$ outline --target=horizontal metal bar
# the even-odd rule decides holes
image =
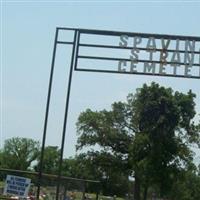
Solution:
[[[179,39],[179,40],[200,41],[200,37],[194,36],[187,36],[175,35],[159,34],[140,33],[134,32],[125,32],[111,31],[95,30],[80,30],[80,33],[88,34],[103,35],[117,36],[126,35],[130,37],[132,37],[136,36],[144,38],[148,38],[152,37],[156,39],[168,39],[175,40]]]
[[[78,58],[85,59],[90,59],[99,60],[103,60],[118,61],[126,61],[130,62],[132,61],[131,59],[123,58],[113,58],[109,57],[91,56],[85,56],[79,55]],[[163,63],[159,61],[141,60],[137,60],[137,62],[146,63],[156,63],[161,64]],[[164,63],[169,64],[174,64],[185,65],[185,63],[168,62],[166,62]],[[200,66],[200,64],[195,63],[191,66]]]
[[[75,71],[88,72],[104,73],[108,73],[121,74],[126,74],[133,75],[131,74],[138,75],[143,75],[158,76],[172,77],[181,78],[185,78],[200,79],[200,76],[187,76],[181,75],[165,74],[151,73],[135,72],[129,72],[125,71],[125,72],[120,71],[108,70],[104,70],[90,69],[76,68]]]
[[[79,28],[65,27],[55,27],[59,30],[65,30],[72,31],[79,30]]]
[[[73,45],[75,43],[71,42],[67,42],[61,41],[57,41],[58,44],[64,44]]]
[[[0,168],[0,171],[3,172],[9,172],[14,173],[25,174],[34,175],[38,175],[39,172],[28,171],[18,170],[10,169]],[[93,180],[83,179],[69,177],[65,176],[61,176],[61,179],[64,180],[71,180],[78,181],[87,182],[100,183],[100,181]],[[56,175],[44,173],[42,173],[42,176],[46,177],[55,178],[55,180],[58,176]]]
[[[177,40],[175,39],[184,40],[191,40],[200,41],[200,37],[196,36],[187,36],[177,35],[159,34],[153,34],[136,32],[132,32],[116,31],[104,30],[90,29],[76,28],[58,27],[57,28],[57,29],[62,30],[77,30],[81,32],[79,33],[92,34],[103,35],[118,36],[122,35],[135,36],[139,36],[145,38],[153,37],[159,39],[168,39]]]
[[[90,44],[80,43],[79,46],[85,47],[100,48],[109,48],[117,49],[130,50],[134,48],[129,46],[125,47],[118,46],[112,45],[104,45],[94,44]],[[186,51],[182,50],[176,51],[178,50],[167,49],[166,52],[174,52],[185,53]],[[193,51],[187,51],[188,54],[189,53],[200,54],[200,51],[196,51],[192,52]],[[147,51],[149,49],[145,48],[138,48],[138,47],[136,48],[143,51]],[[162,49],[155,49],[155,51],[159,51],[161,52],[164,50]]]

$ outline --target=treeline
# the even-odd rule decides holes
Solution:
[[[129,195],[133,191],[134,200],[145,200],[154,194],[158,197],[173,200],[200,200],[200,169],[194,161],[195,152],[190,147],[200,148],[200,123],[193,121],[196,115],[194,98],[197,96],[191,91],[185,94],[177,91],[175,92],[170,88],[164,88],[153,82],[150,86],[144,84],[142,88],[138,88],[135,94],[129,94],[126,102],[117,102],[113,103],[110,110],[93,111],[89,109],[81,113],[78,119],[77,124],[78,141],[77,142],[77,154],[74,158],[64,159],[63,166],[63,175],[74,177],[100,180],[102,184],[101,192],[106,195],[115,195],[122,196]],[[31,140],[16,138],[5,141],[4,149],[1,152],[2,161],[1,165],[9,168],[38,170],[39,158],[39,143]],[[57,173],[59,151],[58,147],[46,147],[44,159],[44,171],[48,173]],[[12,149],[14,144],[18,144],[18,148]],[[13,162],[12,159],[18,159]]]

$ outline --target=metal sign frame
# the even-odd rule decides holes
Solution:
[[[65,102],[65,110],[63,124],[62,133],[61,150],[59,164],[56,194],[56,200],[58,200],[62,168],[63,157],[64,145],[66,133],[66,129],[68,116],[69,103],[71,87],[73,71],[92,72],[106,73],[127,74],[144,75],[163,76],[172,77],[191,78],[200,79],[200,76],[193,76],[187,77],[183,75],[163,74],[157,74],[138,72],[132,72],[132,73],[125,71],[108,70],[100,69],[84,69],[78,68],[77,64],[79,59],[88,59],[109,60],[121,61],[121,58],[117,58],[96,56],[85,56],[79,55],[79,47],[95,47],[99,48],[120,49],[130,49],[133,47],[123,47],[112,45],[90,44],[84,43],[80,43],[80,38],[81,34],[87,34],[109,36],[117,36],[126,35],[130,37],[136,37],[136,36],[144,38],[148,38],[163,39],[161,38],[172,40],[182,40],[195,41],[200,42],[200,37],[188,36],[172,35],[156,34],[152,34],[129,32],[111,31],[105,30],[83,29],[77,28],[73,28],[57,27],[55,35],[53,53],[51,67],[49,82],[47,99],[45,116],[43,134],[41,151],[40,164],[38,175],[38,184],[37,199],[39,199],[40,189],[41,184],[43,167],[44,153],[46,138],[48,119],[52,86],[54,70],[56,56],[56,52],[58,44],[70,45],[72,46],[72,50],[70,68],[68,80],[67,96]],[[59,31],[73,31],[74,33],[73,41],[67,42],[69,41],[59,41],[58,37]],[[146,60],[138,60],[138,62],[146,62]],[[200,55],[200,50],[194,53]],[[163,49],[158,48],[157,51],[163,51]],[[166,51],[172,52],[175,51],[170,49]],[[146,50],[146,48],[138,48],[141,50]],[[200,67],[200,64],[193,64],[196,66]],[[184,51],[180,49],[180,53],[184,53]],[[128,58],[127,61],[131,61]]]

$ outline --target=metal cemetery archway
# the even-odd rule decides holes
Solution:
[[[56,200],[58,200],[63,158],[64,144],[65,139],[70,95],[73,71],[113,73],[122,74],[150,75],[157,76],[179,77],[200,79],[200,37],[171,35],[151,34],[125,32],[97,30],[57,27],[56,30],[50,76],[47,100],[43,134],[41,154],[41,159],[38,178],[38,184],[37,199],[39,199],[40,188],[42,176],[44,152],[46,136],[50,102],[54,69],[57,48],[58,44],[71,45],[72,49],[70,69],[68,83],[67,95],[65,105],[65,110],[62,133],[61,150],[58,173],[58,177],[56,195]],[[59,40],[59,33],[62,31],[73,34],[73,41],[65,41]],[[87,68],[83,66],[87,64]]]

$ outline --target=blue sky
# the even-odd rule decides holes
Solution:
[[[2,52],[1,67],[2,76],[1,85],[2,114],[1,131],[1,147],[5,139],[16,136],[32,138],[41,141],[43,128],[47,90],[53,46],[55,32],[56,26],[95,29],[103,29],[121,31],[152,33],[200,36],[200,28],[199,24],[200,16],[200,1],[167,1],[92,1],[8,1],[2,1],[1,14],[2,21],[1,28],[1,48]],[[197,94],[196,103],[196,109],[200,114],[200,87],[199,80],[191,79],[141,76],[131,75],[102,74],[74,72],[73,77],[66,141],[65,144],[65,156],[72,156],[75,154],[76,134],[76,123],[78,115],[88,107],[94,110],[109,109],[112,102],[116,101],[125,100],[128,93],[135,92],[136,88],[141,87],[144,83],[157,82],[161,85],[185,92],[191,89]],[[70,48],[60,47],[56,63],[55,77],[47,137],[47,145],[56,145],[60,146],[64,99],[67,86],[66,78],[68,74],[65,70],[69,69],[69,56],[71,52]]]

